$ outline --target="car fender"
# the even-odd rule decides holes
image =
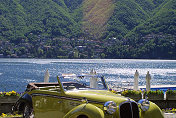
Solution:
[[[141,111],[141,118],[164,118],[164,116],[161,110],[160,109],[155,103],[151,102],[150,101],[150,106],[149,110],[144,112],[145,111]]]
[[[104,118],[104,114],[103,110],[102,110],[99,108],[93,105],[88,103],[89,104],[82,104],[74,108],[65,115],[64,118],[76,118],[80,115],[85,115],[89,118],[96,118],[94,117],[99,118]]]
[[[21,98],[27,102],[31,104],[32,104],[32,97],[28,94],[24,94]]]
[[[12,109],[13,113],[15,111],[19,111],[20,112],[24,109],[24,105],[27,104],[29,104],[32,108],[32,97],[28,94],[24,94],[24,95],[20,97],[13,107]]]

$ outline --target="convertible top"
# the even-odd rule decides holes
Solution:
[[[43,82],[41,83],[29,83],[27,86],[27,87],[26,91],[30,91],[35,89],[39,89],[43,87],[49,87],[58,86],[60,85],[56,82],[52,83],[47,83]]]

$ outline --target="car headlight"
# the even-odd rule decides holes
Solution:
[[[117,107],[116,103],[112,101],[109,101],[104,104],[104,109],[107,113],[112,114],[116,112],[117,108]]]
[[[146,99],[142,99],[138,101],[138,103],[140,106],[141,110],[146,111],[148,110],[150,106],[150,102]]]

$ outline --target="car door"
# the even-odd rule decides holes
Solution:
[[[36,95],[32,97],[34,112],[34,116],[37,118],[63,118],[64,114],[64,106],[63,108],[64,104],[62,97],[63,96],[61,92],[57,91],[58,92],[48,91],[39,91],[41,92],[37,95],[36,93]]]

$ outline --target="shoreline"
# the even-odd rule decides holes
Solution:
[[[4,57],[0,57],[0,59],[25,59],[23,60],[28,59],[35,60],[36,59],[47,60],[51,60],[49,59],[54,60],[128,60],[133,61],[134,59],[134,61],[138,60],[138,61],[142,60],[146,60],[151,61],[149,60],[154,61],[176,61],[176,59],[153,59],[147,58],[149,59],[145,58],[141,59],[142,58],[134,58],[136,59],[130,58],[122,58],[124,59],[118,58],[113,59],[115,58],[62,58],[64,59],[58,58],[16,58]]]

